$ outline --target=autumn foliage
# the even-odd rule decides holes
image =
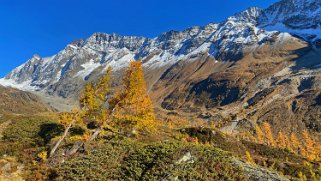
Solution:
[[[321,158],[321,149],[320,142],[312,137],[310,133],[306,130],[305,130],[300,134],[291,133],[290,136],[289,136],[281,131],[279,131],[275,138],[274,138],[272,130],[270,124],[266,122],[264,122],[260,126],[256,126],[256,141],[257,143],[264,144],[275,147],[288,150],[292,152],[303,156],[310,160],[315,160],[319,161]],[[299,135],[301,139],[298,138]]]
[[[272,130],[270,124],[266,123],[268,122],[263,122],[262,125],[262,129],[265,135],[265,143],[267,143],[267,145],[274,146],[275,146],[275,139],[274,141]]]
[[[122,85],[111,100],[110,100],[109,104],[112,111],[112,118],[115,124],[122,128],[129,129],[125,131],[153,131],[155,124],[155,117],[153,109],[153,105],[151,100],[147,92],[146,84],[144,78],[142,63],[138,61],[132,61],[126,71],[122,80]]]
[[[110,110],[108,109],[106,104],[108,100],[108,95],[110,94],[111,86],[111,73],[112,69],[108,68],[107,72],[94,84],[95,83],[89,83],[85,88],[85,90],[83,94],[80,99],[80,104],[82,109],[81,114],[84,119],[88,121],[92,121],[96,124],[100,126],[104,125],[105,126],[108,119],[108,115],[110,114]]]
[[[263,143],[264,141],[264,134],[260,127],[258,126],[256,126],[255,131],[256,129],[257,142],[259,143]]]

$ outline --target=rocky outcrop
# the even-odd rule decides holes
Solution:
[[[275,172],[270,171],[264,168],[258,166],[252,165],[242,161],[234,159],[234,164],[242,168],[247,175],[248,179],[254,181],[290,181],[287,178],[282,176]]]

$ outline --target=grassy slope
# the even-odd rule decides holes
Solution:
[[[21,115],[22,114],[27,115],[31,115],[40,112],[44,112],[51,111],[51,108],[45,104],[35,95],[31,93],[26,92],[11,88],[8,88],[0,86],[0,110],[3,114],[4,112],[9,113]]]

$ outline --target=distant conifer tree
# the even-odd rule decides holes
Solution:
[[[271,146],[275,146],[275,139],[274,141],[272,130],[270,124],[266,122],[263,122],[262,125],[262,129],[265,135],[265,142],[266,144]]]
[[[291,133],[290,137],[291,147],[292,151],[296,153],[299,153],[299,148],[300,150],[301,145],[296,135],[297,134]]]
[[[279,131],[277,136],[276,143],[279,148],[283,148],[283,149],[287,148],[287,139],[285,134],[281,131]]]
[[[246,153],[247,162],[251,164],[255,165],[255,163],[250,154],[247,150],[245,153]]]
[[[254,127],[256,128],[255,131],[256,129],[257,142],[259,143],[263,143],[264,139],[264,134],[259,126]]]
[[[303,143],[305,150],[305,155],[308,159],[313,160],[315,159],[317,154],[317,150],[315,148],[315,143],[314,141],[307,130],[304,130],[302,134],[302,136],[304,144]]]

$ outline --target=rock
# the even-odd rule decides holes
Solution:
[[[201,113],[198,117],[198,118],[205,119],[210,119],[212,117],[211,113],[207,112],[203,112],[205,113]]]
[[[241,130],[254,131],[255,129],[255,125],[249,120],[245,118],[243,119],[242,119],[238,121],[236,126],[237,130]]]
[[[235,165],[239,166],[243,168],[245,173],[251,181],[288,181],[290,180],[282,176],[275,172],[272,172],[264,168],[254,165],[238,160],[234,159],[233,161]]]
[[[7,162],[9,163],[7,163],[1,168],[1,172],[4,173],[10,173],[11,171],[11,163]]]
[[[24,168],[24,165],[18,165],[17,168],[18,171],[20,171],[24,170],[25,166]]]
[[[190,163],[194,163],[194,158],[189,150],[184,156],[183,154],[183,157],[176,162],[175,163],[175,164]]]

